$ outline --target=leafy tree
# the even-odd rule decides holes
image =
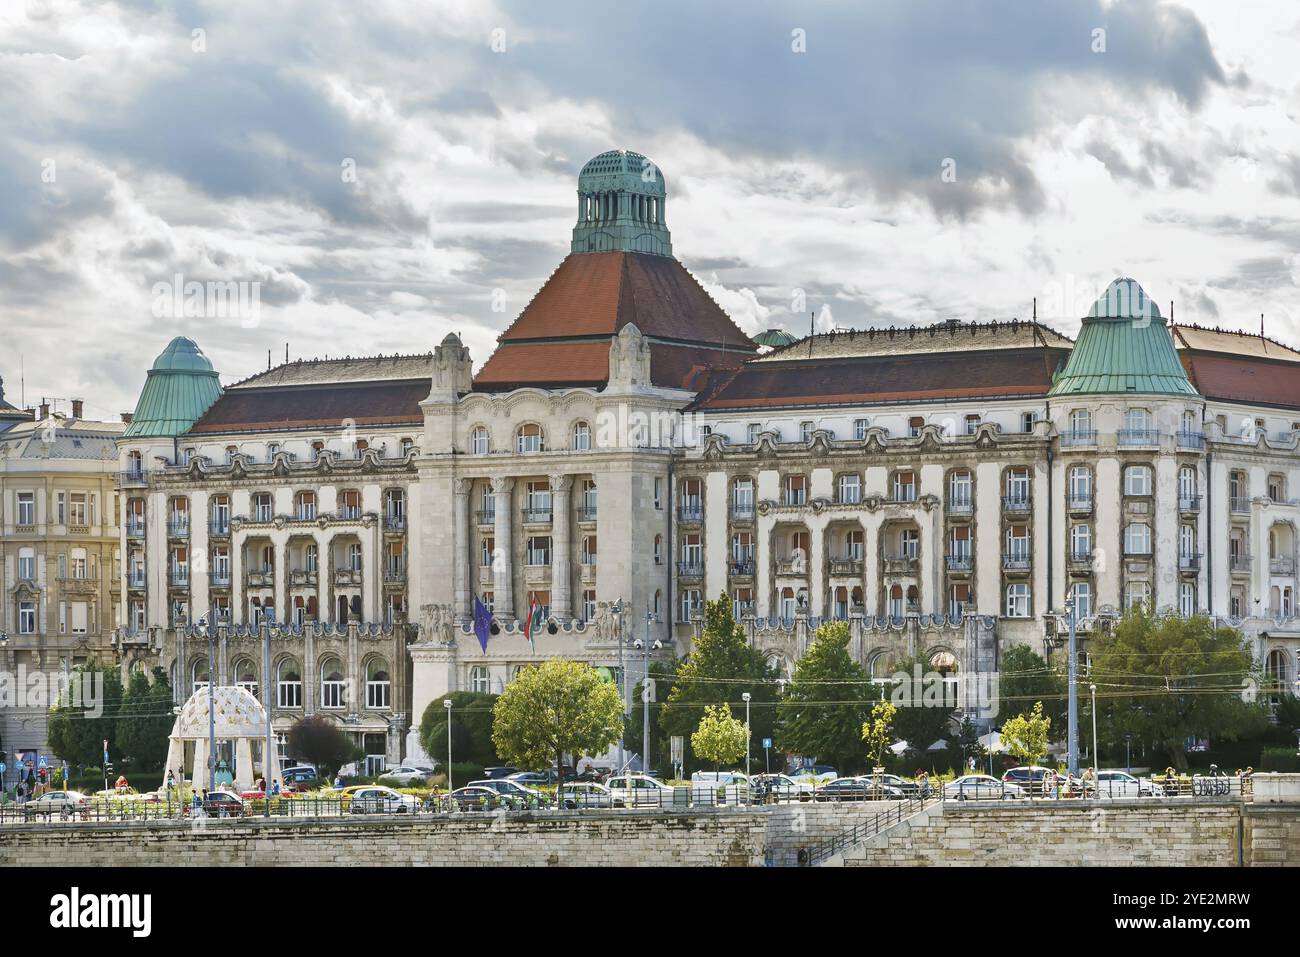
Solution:
[[[287,736],[290,752],[296,756],[316,766],[323,779],[330,779],[342,765],[361,758],[363,753],[350,736],[331,720],[323,715],[312,715],[299,720],[290,728]]]
[[[780,748],[831,763],[842,771],[861,764],[861,727],[870,710],[869,676],[849,653],[850,630],[847,622],[825,623],[817,629],[814,641],[797,664],[785,696],[778,706],[777,742]]]
[[[1248,643],[1237,629],[1216,626],[1207,616],[1153,618],[1143,607],[1134,607],[1109,632],[1092,638],[1092,681],[1098,685],[1098,729],[1101,747],[1122,752],[1125,732],[1131,733],[1180,771],[1187,767],[1185,741],[1192,736],[1230,742],[1261,733],[1268,723],[1264,702],[1243,700],[1243,691],[1249,683],[1260,686],[1258,667]],[[1082,684],[1081,694],[1086,694],[1087,683]]]
[[[622,723],[622,705],[616,684],[603,680],[595,669],[584,663],[560,659],[551,659],[538,666],[524,668],[505,688],[494,705],[492,739],[500,758],[527,770],[540,770],[552,765],[562,766],[564,754],[583,755],[601,754],[618,739]]]
[[[777,694],[774,671],[768,666],[765,654],[748,644],[743,627],[734,620],[730,600],[724,593],[718,600],[705,603],[703,629],[689,656],[678,668],[676,679],[666,702],[661,709],[660,726],[666,734],[684,736],[687,740],[687,762],[691,760],[693,749],[689,737],[698,726],[704,706],[725,703],[742,708],[742,693],[751,693],[751,728],[754,739],[772,737],[775,723]]]
[[[166,758],[171,730],[174,724],[172,690],[166,674],[162,668],[156,666],[152,671],[152,683],[144,671],[136,671],[131,674],[122,700],[121,713],[116,725],[118,746],[124,756],[130,758],[138,769],[151,769],[161,768]]]
[[[920,655],[892,666],[892,673],[907,676],[890,691],[890,700],[898,709],[893,721],[893,730],[897,738],[906,741],[912,754],[922,754],[936,741],[951,733],[956,701],[951,699],[934,666],[926,656]]]
[[[1068,704],[1067,680],[1029,646],[1017,645],[1007,649],[1002,653],[999,671],[999,686],[998,719],[1004,721],[1017,715],[1027,716],[1032,713],[1034,702],[1041,703],[1045,715],[1059,731],[1066,727]]]
[[[119,668],[91,661],[74,669],[70,691],[78,692],[64,695],[50,713],[47,738],[53,753],[70,764],[99,767],[103,759],[103,740],[108,739],[110,755],[118,754],[117,739],[123,692]]]
[[[707,706],[698,728],[691,736],[691,745],[695,754],[702,759],[713,763],[718,770],[724,764],[730,765],[737,763],[744,758],[746,751],[746,728],[743,722],[731,715],[730,705],[724,704],[717,706]]]
[[[458,764],[472,764],[485,767],[497,764],[499,759],[492,740],[493,711],[498,695],[477,692],[451,692],[434,700],[426,707],[420,722],[419,739],[426,753],[439,762],[440,767],[445,769],[447,760],[447,712],[445,701],[452,700],[452,758]]]
[[[1017,715],[1004,723],[1001,732],[1002,743],[1006,750],[1023,764],[1035,764],[1039,757],[1047,753],[1051,722],[1050,718],[1045,717],[1042,702],[1036,702],[1029,715]]]
[[[861,737],[866,746],[867,753],[873,763],[873,767],[882,765],[885,753],[894,740],[893,722],[898,710],[890,701],[882,700],[874,705],[869,719],[862,724]]]

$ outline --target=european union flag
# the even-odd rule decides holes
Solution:
[[[474,630],[483,652],[486,653],[493,617],[491,612],[478,596],[474,598]]]

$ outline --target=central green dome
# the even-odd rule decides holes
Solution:
[[[194,341],[188,337],[178,336],[171,341],[153,363],[152,369],[158,371],[193,371],[214,372],[214,366]]]

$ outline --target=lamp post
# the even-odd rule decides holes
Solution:
[[[751,694],[748,692],[744,692],[741,697],[745,704],[746,750],[746,773],[747,779],[750,775],[751,753],[750,707]]]
[[[204,615],[197,621],[195,630],[200,638],[206,637],[208,642],[208,657],[207,692],[209,700],[209,740],[208,769],[205,789],[210,790],[214,787],[216,762],[215,753],[215,715],[214,692],[215,632],[210,626],[208,616]]]
[[[646,614],[645,639],[636,641],[633,646],[642,652],[643,663],[642,702],[643,707],[642,772],[649,775],[650,768],[649,707],[651,694],[648,670],[650,651],[662,649],[662,642],[657,639],[651,642],[650,637],[650,624],[654,619],[653,611],[648,610]]]
[[[452,774],[452,731],[451,726],[453,702],[449,697],[443,701],[447,719],[447,780],[448,794],[450,795],[453,789]]]
[[[0,667],[6,666],[8,660],[1,654],[7,650],[10,635],[0,626]],[[5,772],[0,770],[0,801],[5,792],[4,781]],[[0,752],[0,760],[2,760],[7,756]],[[7,765],[7,761],[3,762]]]
[[[625,744],[624,735],[628,706],[623,648],[623,635],[621,626],[622,606],[622,599],[617,599],[610,607],[610,612],[614,616],[618,647],[618,671],[619,689],[623,720],[621,721],[618,748],[618,772],[622,773],[625,769]]]
[[[1079,731],[1078,726],[1078,692],[1076,624],[1074,598],[1070,595],[1065,604],[1068,622],[1068,714],[1067,767],[1070,774],[1075,776],[1078,772]]]
[[[264,798],[265,817],[270,817],[271,813],[270,797],[273,784],[271,777],[271,759],[273,744],[272,708],[273,704],[270,675],[271,663],[271,645],[270,622],[264,618],[262,626],[264,634],[263,673],[263,699],[265,703],[265,746],[263,760]]]
[[[1095,796],[1099,799],[1100,795],[1099,779],[1100,765],[1097,732],[1096,687],[1095,683],[1090,683],[1090,688],[1092,711],[1093,760]]]
[[[1131,774],[1131,741],[1133,736],[1131,732],[1126,732],[1124,736],[1126,747],[1126,773]]]

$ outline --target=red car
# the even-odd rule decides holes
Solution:
[[[210,791],[202,798],[201,807],[204,814],[209,817],[236,817],[243,816],[246,812],[246,806],[244,800],[238,795],[230,791]],[[183,808],[183,813],[189,816],[193,811],[193,804],[188,804]]]

